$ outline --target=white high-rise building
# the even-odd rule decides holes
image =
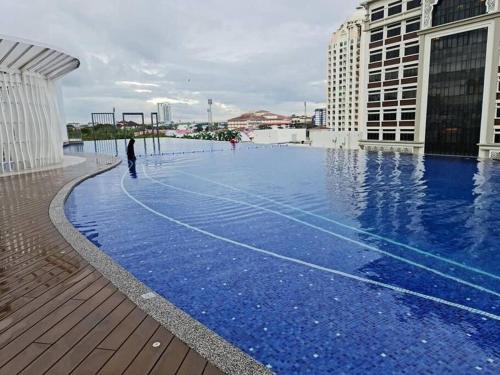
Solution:
[[[360,67],[362,63],[361,46],[363,36],[362,27],[365,14],[364,10],[360,8],[343,24],[332,35],[328,50],[327,98],[327,126],[335,131],[350,131],[355,132],[359,131],[360,117],[358,112],[361,107],[359,100],[360,76],[361,72]]]
[[[172,112],[171,105],[168,103],[159,103],[158,106],[159,123],[170,124],[172,121]]]

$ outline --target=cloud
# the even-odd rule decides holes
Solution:
[[[148,103],[152,103],[152,104],[156,105],[159,103],[180,104],[187,105],[191,106],[199,104],[199,100],[176,98],[178,99],[163,97],[157,97],[149,100],[148,99]]]
[[[155,102],[164,100],[171,103],[175,120],[205,120],[207,115],[207,98],[214,98],[214,120],[224,120],[247,110],[264,109],[283,114],[303,113],[303,102],[308,101],[312,111],[314,105],[324,102],[326,93],[322,82],[326,77],[326,52],[331,33],[355,10],[360,0],[272,0],[217,0],[203,1],[195,0],[137,1],[115,0],[33,0],[27,1],[3,0],[0,21],[3,33],[58,46],[81,60],[80,68],[60,80],[63,89],[66,117],[68,121],[88,122],[91,112],[109,112],[115,107],[117,112],[156,111]],[[22,15],[22,23],[19,18],[11,15]]]
[[[146,83],[130,81],[117,81],[114,83],[118,85],[130,86],[134,86],[153,87],[159,87],[159,85],[158,84],[150,83]]]

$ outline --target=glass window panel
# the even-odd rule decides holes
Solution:
[[[369,81],[370,83],[375,82],[380,82],[381,80],[381,73],[379,70],[378,72],[370,73],[369,77]]]
[[[421,4],[421,0],[411,0],[407,2],[407,10],[410,10],[419,7]]]
[[[395,80],[399,78],[399,71],[397,70],[394,70],[390,71],[386,71],[385,76],[385,80]]]
[[[393,91],[389,92],[385,92],[384,95],[384,100],[386,101],[393,100],[397,100],[398,96],[398,92],[396,91]]]
[[[394,112],[385,112],[383,115],[383,120],[386,121],[395,121],[397,118],[397,114],[394,110]]]
[[[388,16],[389,16],[401,13],[402,11],[402,1],[398,1],[400,2],[397,2],[389,4],[388,9]]]
[[[374,21],[382,19],[384,16],[384,7],[382,7],[372,10],[371,19],[371,21]]]
[[[483,89],[485,68],[487,37],[487,28],[470,31],[451,35],[432,40],[429,76],[428,102],[426,124],[426,152],[454,155],[470,155],[477,156],[482,114]]]
[[[400,136],[400,140],[403,141],[414,141],[414,133],[401,133]]]
[[[370,102],[379,102],[381,98],[381,96],[379,92],[375,93],[369,93],[368,100]]]
[[[401,34],[401,25],[397,25],[399,26],[393,27],[388,28],[387,33],[387,38],[389,38],[397,36]]]
[[[394,140],[396,139],[396,135],[395,132],[384,132],[383,135],[383,140]]]
[[[374,42],[379,41],[383,39],[383,31],[382,29],[379,29],[371,31],[370,40],[370,42]]]
[[[444,1],[440,1],[434,6],[432,14],[432,25],[436,26],[481,15],[486,13],[486,4],[485,0],[448,0]]]
[[[397,49],[387,50],[386,53],[386,59],[391,59],[398,58],[400,55],[400,51],[398,47]]]

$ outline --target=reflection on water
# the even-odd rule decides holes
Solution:
[[[129,173],[132,178],[137,179],[136,162],[132,160],[128,160],[128,163]]]

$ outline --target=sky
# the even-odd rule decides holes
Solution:
[[[67,122],[90,122],[90,112],[110,112],[115,107],[117,112],[144,112],[148,114],[156,109],[156,102],[171,102],[174,121],[203,121],[207,119],[207,99],[212,98],[214,102],[213,112],[215,121],[223,121],[248,111],[265,109],[280,114],[304,113],[304,101],[308,102],[308,113],[326,102],[326,54],[330,36],[355,9],[359,0],[107,0],[3,0],[0,15],[0,34],[9,35],[50,44],[80,59],[81,67],[60,80],[64,97],[65,113]]]

